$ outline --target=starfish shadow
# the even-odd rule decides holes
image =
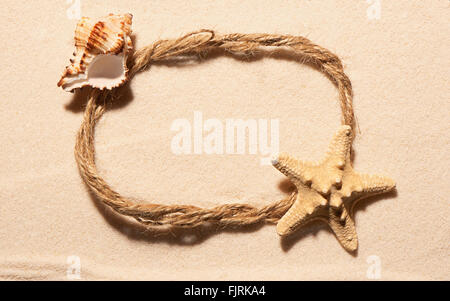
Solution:
[[[283,192],[288,194],[289,196],[292,192],[296,191],[296,188],[294,184],[287,178],[285,178],[278,184],[278,188]]]
[[[297,242],[306,237],[310,235],[317,236],[317,235],[321,230],[326,228],[328,226],[322,222],[318,220],[315,220],[310,222],[303,227],[297,230],[293,233],[289,235],[281,237],[280,242],[281,247],[284,252],[286,252],[290,250]]]

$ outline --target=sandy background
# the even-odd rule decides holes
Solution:
[[[210,28],[222,33],[243,32],[285,33],[304,36],[338,54],[343,60],[354,87],[355,111],[362,131],[355,142],[356,155],[354,166],[358,171],[388,175],[397,181],[397,192],[368,200],[359,206],[355,215],[360,249],[355,257],[345,252],[324,224],[311,224],[286,241],[281,241],[272,225],[225,232],[195,232],[180,236],[152,236],[130,222],[119,218],[92,198],[79,175],[73,155],[75,136],[82,119],[84,100],[57,88],[56,84],[73,50],[73,33],[76,23],[67,1],[24,1],[2,0],[0,37],[4,45],[0,59],[0,136],[0,279],[67,279],[67,270],[72,275],[79,259],[81,279],[226,280],[366,279],[372,254],[377,257],[382,279],[450,279],[449,182],[449,109],[450,29],[448,25],[450,1],[382,1],[379,8],[365,1],[200,1],[81,1],[81,14],[87,16],[129,12],[134,15],[133,26],[138,48],[161,38],[173,38],[200,28]],[[157,65],[133,79],[127,99],[110,107],[97,128],[98,165],[106,180],[122,194],[167,203],[180,203],[208,206],[239,201],[261,206],[288,195],[289,189],[283,176],[271,166],[261,166],[257,155],[174,155],[170,150],[171,124],[177,117],[192,120],[194,111],[201,111],[205,118],[280,119],[280,149],[306,159],[319,159],[340,122],[337,90],[325,76],[316,70],[293,61],[273,58],[244,62],[228,57],[217,57],[184,67]]]

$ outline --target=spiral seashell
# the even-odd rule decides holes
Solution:
[[[76,49],[71,60],[71,64],[66,67],[60,80],[57,85],[61,87],[66,91],[72,92],[77,88],[88,86],[100,89],[112,89],[125,83],[128,78],[128,69],[126,64],[128,53],[132,50],[133,46],[130,36],[131,32],[132,14],[117,15],[111,14],[97,20],[85,17],[81,18],[75,30],[75,45]]]

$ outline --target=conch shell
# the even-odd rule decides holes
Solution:
[[[89,86],[100,89],[111,89],[119,86],[126,82],[128,78],[128,69],[126,63],[128,54],[133,47],[130,36],[131,32],[132,14],[117,15],[111,14],[96,21],[86,17],[81,18],[75,30],[75,43],[76,51],[73,53],[74,57],[70,60],[71,64],[66,67],[60,80],[57,85],[62,87],[66,91],[73,92],[74,89]]]

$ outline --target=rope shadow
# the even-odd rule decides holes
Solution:
[[[230,226],[226,228],[213,224],[194,227],[190,228],[174,227],[147,227],[129,217],[123,216],[117,213],[112,209],[101,202],[93,192],[86,185],[91,199],[98,210],[106,222],[116,230],[125,235],[130,239],[134,240],[143,241],[150,243],[166,243],[170,245],[174,245],[187,246],[200,244],[215,235],[222,233],[250,233],[258,230],[264,226],[264,222],[251,225],[235,227]]]

